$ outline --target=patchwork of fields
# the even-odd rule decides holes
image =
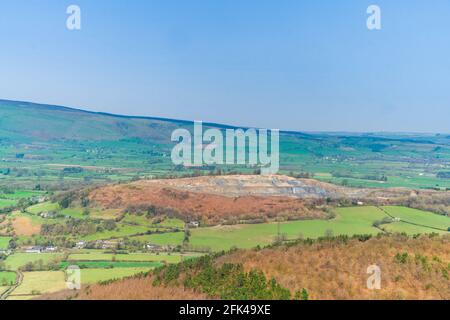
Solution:
[[[15,272],[5,271],[0,271],[0,287],[5,287],[10,286],[16,283],[16,274]]]
[[[282,234],[289,240],[301,238],[309,238],[313,239],[328,235],[343,235],[368,234],[375,235],[384,231],[373,226],[374,222],[389,217],[384,211],[376,207],[354,207],[337,209],[337,217],[332,220],[312,220],[249,225],[223,226],[192,230],[191,245],[196,246],[206,246],[215,251],[229,249],[233,247],[244,248],[250,248],[259,245],[264,246],[274,242],[278,234]],[[388,232],[404,232],[411,235],[422,233],[435,233],[446,234],[450,224],[450,218],[428,212],[401,207],[386,207],[387,212],[403,220],[381,226]],[[425,225],[423,226],[415,226],[401,221],[406,221]]]
[[[446,234],[450,224],[450,218],[419,210],[403,207],[387,206],[383,207],[360,206],[336,209],[336,218],[329,220],[308,220],[287,222],[237,225],[224,225],[215,227],[191,229],[189,244],[191,248],[207,248],[212,251],[228,250],[234,247],[243,248],[270,245],[281,236],[284,241],[336,235],[375,234],[387,232],[403,232],[411,235],[419,233],[435,233]],[[90,284],[108,280],[119,279],[151,270],[166,264],[177,263],[201,255],[200,253],[113,253],[102,250],[82,249],[68,254],[60,253],[15,253],[7,257],[4,263],[4,268],[11,271],[0,272],[0,287],[4,290],[16,282],[16,271],[23,270],[23,279],[19,286],[9,295],[8,299],[31,299],[43,294],[53,293],[66,289],[65,270],[68,266],[76,265],[81,268],[81,280],[83,284]],[[168,233],[135,236],[130,239],[146,241],[161,245],[183,245],[184,232]],[[43,271],[24,271],[29,264],[42,267],[52,266],[53,270]],[[130,234],[142,232],[143,225],[129,226]],[[390,217],[392,222],[375,226],[373,222],[380,221]],[[179,227],[179,222],[172,219],[166,224]],[[140,218],[132,221],[148,224],[148,220]],[[100,233],[95,238],[109,237],[111,234]],[[28,212],[39,213],[35,207]],[[7,243],[5,237],[2,242]],[[49,208],[48,203],[44,207]]]
[[[164,176],[168,174],[175,176],[196,173],[204,174],[217,169],[224,172],[237,171],[250,174],[255,168],[237,165],[194,169],[173,166],[169,156],[174,144],[169,140],[173,130],[181,128],[192,129],[193,122],[164,119],[124,117],[98,114],[56,106],[0,100],[0,109],[2,140],[0,144],[0,155],[2,159],[0,166],[0,186],[32,189],[37,186],[70,187],[88,185],[93,183],[127,181],[136,177]],[[320,133],[315,134],[282,132],[280,136],[280,173],[307,173],[319,180],[360,187],[450,188],[449,179],[445,179],[445,172],[449,171],[450,141],[448,136],[428,134],[342,134]],[[10,199],[0,198],[0,207],[12,205]],[[225,126],[219,125],[204,126],[224,130]],[[39,134],[30,128],[39,127]]]
[[[9,242],[11,239],[11,237],[4,237],[0,236],[0,250],[6,250],[8,248]]]
[[[81,252],[70,254],[65,259],[61,253],[55,254],[15,253],[7,258],[6,263],[7,268],[11,270],[19,270],[24,268],[30,262],[34,263],[39,262],[44,266],[51,262],[57,262],[55,270],[43,271],[22,271],[23,278],[20,284],[7,298],[12,300],[19,299],[32,299],[42,294],[46,294],[56,292],[67,289],[65,274],[65,269],[69,266],[77,266],[80,268],[82,285],[97,283],[103,281],[116,280],[142,273],[144,273],[168,263],[175,263],[198,256],[198,254],[194,253],[179,254],[175,253],[157,254],[146,253],[126,254],[118,254],[106,253],[99,250],[82,250]],[[0,284],[3,290],[15,283],[16,279],[16,272],[0,272]]]
[[[403,134],[313,134],[280,132],[280,173],[286,175],[262,179],[253,166],[213,166],[193,168],[173,165],[170,155],[174,143],[169,140],[173,129],[193,127],[191,122],[160,119],[111,116],[58,107],[0,100],[0,159],[0,297],[18,282],[18,286],[8,295],[7,299],[31,299],[43,294],[57,292],[66,288],[65,268],[75,265],[81,268],[81,282],[87,284],[122,278],[210,253],[235,248],[251,248],[302,239],[345,235],[403,233],[410,235],[429,233],[449,234],[450,136]],[[207,126],[225,130],[225,126],[211,124]],[[181,186],[180,179],[165,179],[186,176]]]

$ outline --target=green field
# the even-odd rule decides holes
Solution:
[[[12,199],[0,199],[0,208],[5,208],[15,206],[17,203],[17,201]]]
[[[68,289],[65,280],[65,271],[41,271],[39,272],[25,272],[22,284],[12,292],[11,296],[8,297],[8,300],[22,300],[31,299],[39,295],[47,293],[52,293]],[[81,269],[81,280],[82,284],[91,284],[103,281],[120,279],[141,273],[150,271],[152,267],[141,267],[137,268],[125,268],[103,269]]]
[[[68,261],[66,262],[61,262],[60,265],[61,269],[65,269],[69,266],[75,265],[83,269],[102,269],[123,268],[155,268],[159,267],[164,264],[160,262],[155,262],[151,261],[147,262],[119,261]],[[104,271],[107,272],[109,271]]]
[[[14,300],[17,299],[32,299],[37,295],[56,292],[66,289],[65,276],[64,272],[60,271],[43,271],[41,272],[25,272],[22,284],[13,291],[11,295],[8,299]]]
[[[145,226],[135,225],[129,225],[119,224],[117,229],[109,231],[97,232],[97,233],[82,237],[81,240],[87,241],[104,240],[108,239],[125,237],[140,234],[144,234],[151,229]]]
[[[120,221],[122,224],[131,225],[131,226],[136,225],[145,226],[154,231],[163,231],[177,229],[184,229],[184,221],[177,219],[172,219],[168,218],[158,223],[154,223],[152,219],[148,218],[144,215],[138,215],[126,214]]]
[[[383,226],[383,229],[387,231],[387,232],[396,233],[405,233],[409,235],[423,234],[435,232],[434,233],[442,234],[449,233],[444,231],[434,230],[429,228],[417,226],[402,222],[395,222],[397,223],[388,224]]]
[[[192,123],[178,121],[112,116],[65,109],[60,107],[0,100],[0,211],[7,217],[2,222],[2,234],[9,235],[0,237],[0,250],[7,249],[12,235],[18,235],[19,252],[24,245],[55,245],[64,253],[34,254],[15,252],[1,264],[7,270],[15,271],[29,263],[41,262],[44,266],[50,262],[56,261],[62,269],[74,263],[82,267],[82,282],[87,283],[124,277],[167,263],[177,263],[196,254],[123,253],[142,250],[144,244],[176,247],[180,250],[217,251],[234,247],[247,248],[272,244],[280,234],[283,240],[321,237],[327,235],[377,234],[381,232],[403,232],[411,235],[434,232],[448,235],[449,218],[428,212],[402,207],[356,207],[336,209],[336,218],[331,220],[304,220],[275,223],[232,225],[193,229],[185,248],[184,221],[138,210],[100,209],[84,192],[86,187],[123,182],[154,177],[167,178],[188,175],[208,175],[219,170],[224,174],[235,173],[254,173],[254,166],[217,166],[193,169],[174,165],[169,157],[174,144],[169,140],[174,129],[184,128],[192,129]],[[280,174],[298,175],[346,186],[383,188],[398,187],[445,190],[450,187],[450,136],[429,134],[369,134],[319,133],[312,134],[280,132]],[[65,288],[63,271],[25,272],[24,282],[11,299],[20,298],[20,294],[54,292]],[[108,239],[121,240],[120,254],[105,253],[101,250],[73,250],[74,243],[83,240],[89,242]],[[374,222],[384,220],[390,216],[400,220],[396,222],[374,226]],[[442,211],[448,210],[450,205],[442,202],[432,204]],[[45,212],[56,212],[58,217],[49,219],[39,216]],[[44,196],[52,201],[34,204],[42,200],[37,196]],[[15,277],[15,273],[3,273],[4,278]],[[65,199],[66,191],[73,195]],[[5,287],[0,281],[0,291]],[[61,261],[68,255],[68,261]],[[226,127],[217,126],[221,131]]]
[[[31,206],[26,209],[27,212],[36,215],[38,215],[44,212],[54,212],[65,216],[74,218],[79,219],[85,219],[89,217],[93,218],[104,219],[115,219],[121,211],[117,210],[105,210],[89,208],[88,211],[86,208],[78,207],[73,207],[62,209],[58,203],[46,202]],[[85,215],[85,211],[87,211],[88,215]]]
[[[5,292],[11,287],[7,286],[1,286],[0,284],[0,295],[1,295]]]
[[[0,198],[4,198],[8,199],[19,200],[23,198],[28,198],[41,195],[45,193],[45,192],[33,190],[22,190],[18,189],[20,190],[14,190],[14,192],[10,193],[6,193],[0,194]]]
[[[184,234],[183,232],[173,232],[171,233],[153,234],[140,236],[130,237],[130,240],[136,240],[157,245],[166,246],[164,245],[168,245],[175,246],[183,244]]]
[[[418,230],[424,227],[434,228],[443,230],[445,232],[450,226],[450,218],[446,216],[434,214],[419,210],[405,207],[387,206],[382,208],[390,215],[397,218],[401,218],[401,221],[413,223],[417,225]],[[437,229],[436,232],[440,232]]]
[[[69,110],[57,106],[30,104],[24,105],[20,102],[1,100],[0,105],[0,130],[3,139],[0,143],[0,153],[2,160],[0,167],[0,185],[21,191],[10,196],[5,192],[5,200],[16,200],[21,197],[39,194],[39,191],[30,191],[38,185],[65,186],[71,188],[89,183],[126,181],[136,177],[163,176],[168,174],[181,175],[195,172],[188,168],[175,168],[168,156],[174,144],[170,142],[170,136],[175,128],[192,129],[192,123],[168,120],[134,118],[87,113],[79,110]],[[280,132],[280,173],[307,172],[314,175],[315,179],[359,187],[387,187],[398,186],[416,188],[450,188],[450,180],[439,176],[439,172],[447,170],[450,157],[450,141],[446,135],[430,134],[355,134],[319,133],[313,134]],[[240,166],[222,168],[228,171],[253,172],[252,168]],[[36,135],[31,128],[40,127],[41,135]],[[0,206],[11,204],[0,202]]]
[[[142,268],[122,268],[106,269],[108,270],[102,269],[81,269],[81,280],[82,284],[89,284],[96,283],[102,281],[121,279],[123,278],[150,271],[153,268],[146,267]]]
[[[45,212],[58,211],[60,208],[58,204],[57,203],[47,202],[42,202],[44,203],[37,204],[27,208],[27,212],[34,214],[39,214]]]
[[[71,261],[108,261],[147,262],[157,262],[176,263],[180,262],[182,258],[188,258],[196,255],[194,254],[183,254],[183,255],[175,253],[171,254],[151,254],[141,253],[121,254],[95,253],[83,254],[73,254],[69,255],[68,260]]]
[[[194,247],[208,247],[214,251],[231,249],[232,247],[249,248],[259,245],[267,245],[273,243],[277,236],[279,227],[280,234],[284,234],[290,241],[299,238],[317,238],[323,236],[329,231],[334,235],[342,235],[369,234],[374,235],[383,231],[374,227],[373,222],[388,217],[383,211],[375,207],[352,207],[350,208],[341,208],[337,209],[337,218],[330,220],[310,220],[286,222],[278,224],[272,223],[248,225],[221,226],[210,228],[201,228],[191,230],[192,236],[189,243]],[[427,221],[436,225],[444,226],[447,218],[442,216],[427,212],[422,212],[422,215],[426,215]],[[401,225],[394,224],[395,232],[402,232]],[[434,229],[426,228],[420,231],[426,233],[431,233],[436,231]],[[404,232],[416,233],[408,227]],[[405,212],[403,208],[399,207],[399,212]],[[396,212],[394,208],[387,208]]]
[[[171,218],[167,218],[169,219],[165,219],[161,222],[157,224],[156,225],[156,226],[161,227],[174,228],[183,229],[185,225],[184,221],[183,221],[179,219]]]
[[[16,206],[21,199],[28,198],[36,196],[43,194],[43,192],[39,191],[34,191],[17,189],[17,190],[12,191],[5,193],[0,191],[0,209],[5,208],[12,207]]]
[[[37,262],[41,260],[43,264],[47,264],[48,262],[53,261],[59,259],[63,257],[63,255],[59,253],[44,253],[40,254],[28,253],[15,253],[12,255],[8,256],[5,262],[6,269],[11,270],[17,270],[21,267],[25,266],[28,262]]]
[[[16,273],[14,272],[4,271],[0,271],[0,287],[4,287],[14,285],[16,282]]]
[[[121,221],[122,223],[139,225],[150,226],[152,225],[151,220],[147,218],[143,215],[139,216],[137,215],[126,214]]]
[[[9,243],[11,239],[10,237],[1,237],[0,235],[0,250],[4,250],[8,249]]]

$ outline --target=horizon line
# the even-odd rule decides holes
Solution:
[[[257,129],[278,130],[282,133],[286,134],[303,135],[319,135],[323,134],[334,135],[350,134],[355,135],[388,135],[392,134],[397,135],[401,134],[406,135],[450,135],[450,133],[440,132],[425,132],[403,131],[356,131],[343,131],[339,130],[325,131],[321,130],[315,131],[309,131],[289,130],[277,129],[261,128],[249,126],[240,126],[208,121],[201,121],[203,125],[215,127],[234,129]],[[3,102],[26,104],[47,107],[52,107],[62,109],[68,111],[76,111],[96,115],[101,115],[120,118],[150,120],[167,121],[188,124],[192,124],[201,120],[190,120],[173,118],[149,116],[143,116],[120,114],[98,111],[94,111],[78,107],[72,107],[56,104],[18,100],[4,99],[0,98],[0,103]]]

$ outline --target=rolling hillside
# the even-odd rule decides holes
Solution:
[[[59,189],[94,182],[129,180],[136,177],[173,175],[180,176],[191,174],[208,174],[213,170],[219,169],[223,172],[249,173],[256,168],[241,166],[221,166],[201,168],[182,168],[174,166],[170,160],[170,153],[174,144],[170,141],[171,131],[181,127],[191,128],[192,123],[188,121],[139,117],[131,117],[91,112],[56,106],[0,100],[0,185],[11,185],[29,188],[39,185]],[[450,170],[450,136],[425,134],[376,134],[322,133],[308,134],[297,132],[282,132],[280,139],[280,173],[312,177],[322,181],[354,187],[369,187],[450,188],[450,180],[445,178]],[[204,127],[228,128],[224,125],[208,124]]]
[[[65,299],[69,297],[82,300],[111,299],[115,300],[178,299],[252,299],[341,300],[364,299],[396,300],[411,299],[450,299],[449,263],[450,255],[449,237],[423,236],[414,239],[397,235],[369,238],[364,237],[324,239],[314,242],[302,241],[288,245],[270,247],[263,249],[239,250],[213,257],[205,257],[158,269],[147,276],[140,276],[104,285],[86,286],[80,293],[62,292],[42,297],[40,299]],[[366,271],[370,265],[378,265],[381,271],[381,290],[368,290],[367,280],[370,275]]]
[[[169,140],[173,129],[192,126],[189,121],[122,116],[90,112],[62,107],[0,100],[0,248],[13,250],[0,256],[0,271],[18,270],[23,273],[19,286],[6,289],[8,299],[29,299],[48,294],[54,298],[67,297],[67,293],[59,291],[65,287],[64,269],[74,263],[83,268],[83,284],[87,287],[75,298],[142,299],[178,298],[269,299],[392,299],[447,298],[448,263],[449,197],[450,151],[449,138],[443,135],[312,133],[282,132],[280,139],[280,174],[270,176],[258,175],[255,167],[245,165],[192,167],[175,166],[169,158],[173,145]],[[385,291],[374,292],[364,289],[364,273],[368,263],[375,263],[383,268]],[[27,252],[28,246],[45,246],[46,253]],[[142,273],[149,273],[121,282],[109,282]],[[221,251],[239,247],[225,255]],[[209,124],[223,130],[227,126]]]
[[[181,125],[187,125],[188,122],[150,118],[129,117],[84,111],[65,107],[0,100],[0,132],[3,138],[9,138],[13,141],[21,140],[32,142],[37,141],[72,140],[101,140],[110,141],[131,138],[143,138],[158,142],[168,143],[170,139],[170,132]]]

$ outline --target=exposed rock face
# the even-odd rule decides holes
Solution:
[[[313,180],[303,179],[297,179],[285,176],[277,175],[270,176],[248,175],[235,175],[231,176],[223,176],[201,177],[166,180],[146,180],[135,182],[134,185],[145,186],[149,186],[153,185],[164,186],[192,192],[214,194],[233,197],[242,196],[283,196],[299,198],[314,198],[337,197],[341,194],[338,187]]]
[[[246,196],[250,195],[255,196],[276,196],[291,197],[303,199],[346,198],[354,199],[367,198],[389,198],[409,196],[412,190],[402,188],[384,189],[362,188],[349,188],[330,184],[311,179],[298,179],[286,176],[280,175],[263,176],[259,175],[231,175],[229,176],[206,176],[190,178],[157,180],[143,180],[132,183],[131,185],[143,187],[155,186],[172,188],[185,191],[200,193],[214,194],[231,197]],[[431,191],[420,191],[423,192],[433,192]]]
[[[311,198],[316,198],[319,194],[329,194],[326,190],[318,186],[310,186],[294,180],[288,183],[276,177],[264,178],[253,176],[232,176],[228,177],[205,177],[188,179],[144,180],[131,183],[106,186],[93,190],[89,196],[90,204],[109,209],[121,209],[131,211],[151,210],[162,214],[169,213],[186,217],[199,219],[205,217],[213,224],[231,219],[236,220],[248,220],[272,218],[279,216],[294,219],[315,219],[326,218],[327,214],[321,210],[306,206],[304,198],[299,196],[299,192]]]
[[[251,175],[235,175],[233,176],[206,176],[191,178],[151,180],[142,180],[126,184],[111,185],[95,189],[90,193],[89,198],[92,205],[110,209],[130,209],[134,211],[150,206],[154,206],[162,212],[166,209],[181,215],[194,218],[207,217],[215,223],[225,220],[232,219],[245,220],[267,218],[283,215],[287,218],[298,219],[327,218],[326,214],[314,204],[319,199],[345,199],[360,203],[385,204],[403,203],[411,197],[411,190],[399,188],[389,189],[364,189],[348,188],[325,183],[310,179],[299,179],[278,175],[269,176]],[[435,197],[450,197],[450,193],[442,192],[438,194],[433,191],[417,191],[421,196],[425,195]]]

